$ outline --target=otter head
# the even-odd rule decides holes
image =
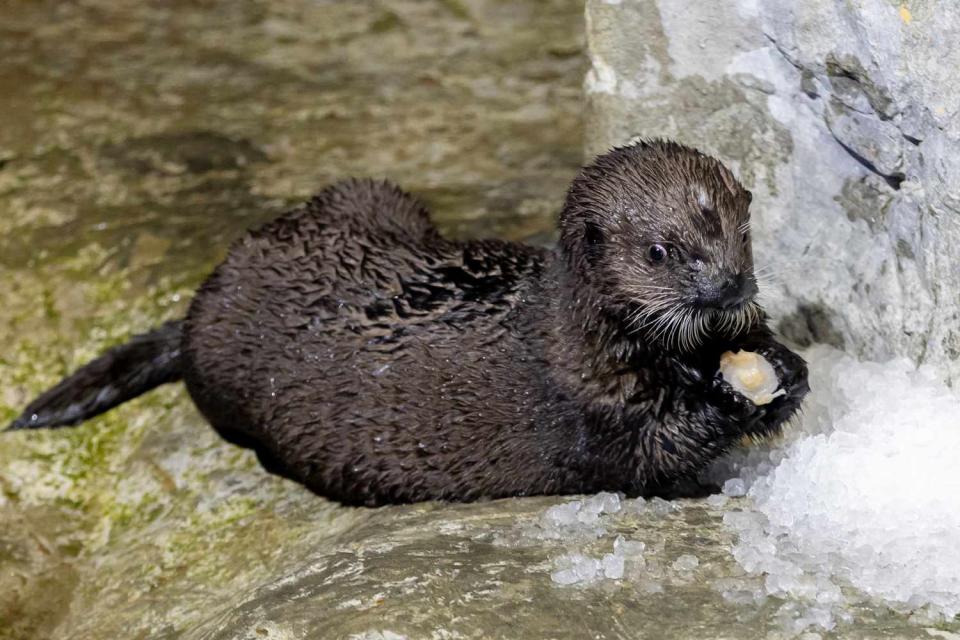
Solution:
[[[561,247],[577,286],[589,288],[592,298],[627,331],[640,333],[668,348],[691,350],[712,334],[732,337],[760,321],[761,311],[755,300],[757,289],[753,268],[748,209],[752,196],[720,162],[695,150],[674,143],[655,141],[614,149],[583,169],[571,185],[560,221]]]

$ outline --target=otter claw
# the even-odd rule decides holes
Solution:
[[[807,366],[804,360],[798,355],[778,343],[774,343],[757,349],[772,365],[780,381],[780,388],[785,391],[786,395],[781,397],[783,402],[793,400],[797,402],[809,391]]]
[[[786,393],[776,398],[754,417],[747,430],[758,433],[773,433],[779,430],[783,423],[796,413],[803,399],[809,390],[807,365],[803,359],[783,345],[772,341],[750,347],[749,348],[761,354],[773,367],[779,380],[779,387]]]
[[[726,414],[737,419],[743,419],[751,417],[762,410],[750,400],[735,390],[731,385],[718,375],[710,381],[709,388],[716,407]]]

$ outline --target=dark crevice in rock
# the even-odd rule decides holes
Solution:
[[[806,68],[801,71],[801,89],[806,96],[812,99],[820,99],[820,94],[817,87],[815,74]]]
[[[834,135],[833,136],[837,142],[849,155],[870,172],[880,177],[894,190],[900,190],[902,182],[905,180],[905,175],[900,172],[895,172],[890,174],[886,174],[878,170],[876,166],[869,160]]]
[[[842,350],[845,346],[845,341],[843,335],[835,326],[833,320],[833,314],[829,307],[818,303],[801,304],[795,312],[783,318],[778,325],[778,330],[780,334],[800,347],[804,348],[816,343],[828,344]]]
[[[898,112],[895,103],[883,88],[874,83],[860,61],[855,56],[837,56],[828,53],[825,60],[826,71],[833,88],[834,97],[846,104],[844,97],[848,98],[858,95],[865,97],[871,109],[881,121],[890,121]],[[850,108],[862,112],[851,104]]]
[[[905,134],[902,134],[903,138],[913,145],[919,146],[923,140],[918,138]]]
[[[787,62],[802,72],[808,71],[808,69],[801,64],[785,51],[775,38],[765,32],[763,35],[767,40]]]

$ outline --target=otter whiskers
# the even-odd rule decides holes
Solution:
[[[746,332],[762,319],[759,304],[751,301],[734,310],[697,309],[677,300],[668,287],[645,287],[644,305],[636,309],[628,318],[628,325],[632,330],[645,332],[652,341],[662,343],[669,347],[675,347],[683,351],[690,351],[698,347],[710,333],[724,335],[733,338]]]
[[[651,288],[645,295],[645,304],[637,309],[628,319],[628,324],[632,329],[645,332],[650,336],[651,340],[686,351],[696,348],[703,340],[711,323],[712,313],[692,308],[678,301],[669,292],[669,288]]]

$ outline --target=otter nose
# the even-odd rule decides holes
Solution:
[[[704,306],[724,310],[728,310],[741,305],[746,301],[752,298],[757,292],[757,287],[753,280],[742,273],[736,274],[729,273],[722,275],[701,290],[701,302]]]

